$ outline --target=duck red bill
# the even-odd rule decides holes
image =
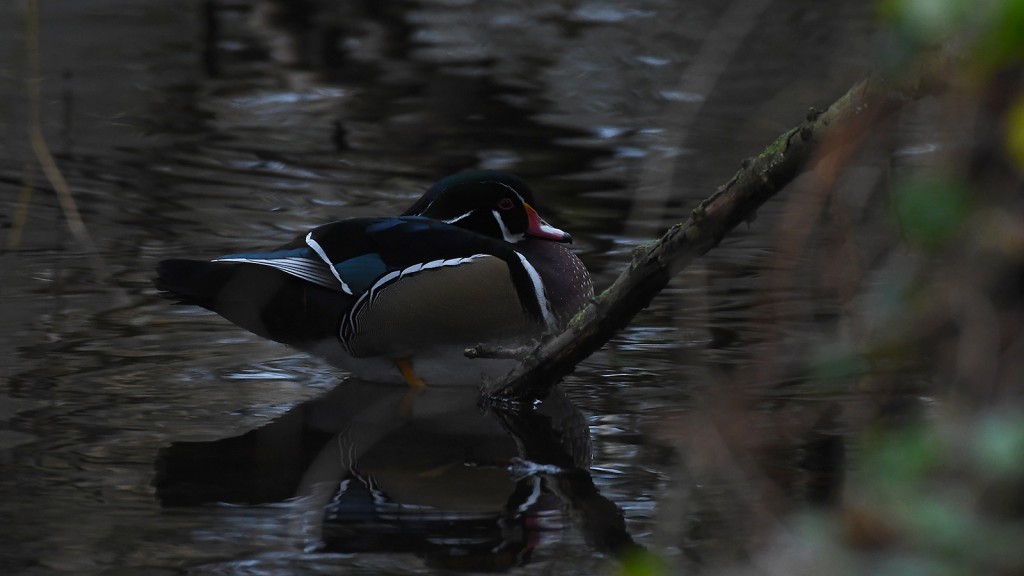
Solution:
[[[526,234],[530,236],[546,239],[558,242],[572,242],[572,238],[569,234],[562,230],[552,226],[544,221],[534,209],[529,204],[523,203],[528,216],[528,226]]]

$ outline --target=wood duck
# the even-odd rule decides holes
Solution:
[[[518,345],[561,327],[594,294],[590,276],[581,261],[566,247],[571,235],[544,222],[533,207],[534,195],[523,179],[502,172],[479,171],[456,174],[437,182],[401,216],[347,219],[319,226],[274,250],[231,254],[208,261],[173,259],[160,262],[155,285],[181,303],[200,305],[261,336],[313,353],[363,378],[378,381],[403,381],[413,386],[479,383],[481,375],[498,376],[511,368],[515,361],[465,358],[464,348],[478,344]]]

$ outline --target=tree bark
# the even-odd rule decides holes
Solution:
[[[580,311],[563,331],[548,338],[532,350],[516,368],[501,378],[483,383],[481,393],[489,402],[497,404],[544,398],[552,386],[574,370],[576,365],[598,349],[623,327],[663,289],[673,275],[718,244],[738,224],[753,219],[758,208],[780,191],[810,165],[837,150],[849,152],[869,129],[907,103],[936,91],[952,72],[954,60],[950,54],[942,52],[908,72],[891,77],[876,74],[857,84],[823,112],[811,111],[803,122],[781,135],[754,158],[748,159],[731,179],[697,206],[686,221],[672,226],[660,239],[636,249],[629,265],[611,285]]]

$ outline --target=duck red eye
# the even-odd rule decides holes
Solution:
[[[514,204],[512,200],[508,198],[502,198],[498,203],[498,207],[502,210],[509,210],[513,208]]]

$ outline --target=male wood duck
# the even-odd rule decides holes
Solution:
[[[479,383],[481,375],[497,376],[512,368],[513,360],[467,359],[462,350],[479,343],[516,346],[563,325],[594,294],[589,272],[565,244],[572,241],[569,234],[544,222],[533,207],[534,195],[523,179],[501,172],[479,171],[456,174],[437,182],[401,216],[351,219],[324,224],[274,250],[226,255],[211,261],[173,259],[160,262],[155,285],[182,303],[200,305],[261,336],[311,352],[363,378],[378,381],[403,381],[413,386]]]

